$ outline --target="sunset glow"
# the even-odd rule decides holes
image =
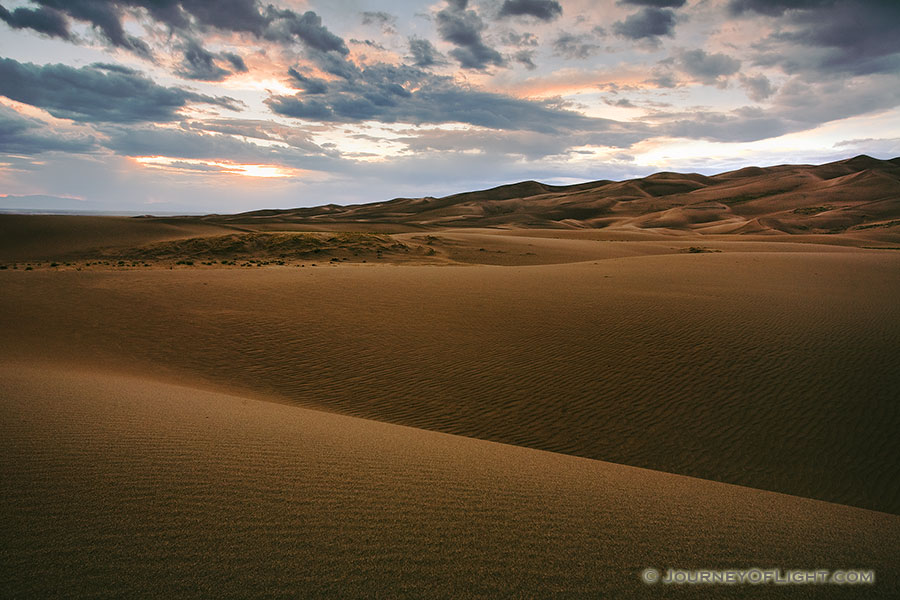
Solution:
[[[178,159],[169,157],[156,156],[152,157],[135,157],[134,160],[141,165],[148,167],[164,168],[178,170],[189,170],[193,169],[258,178],[281,178],[294,176],[298,173],[275,165],[241,164],[224,161],[219,161],[188,159]]]

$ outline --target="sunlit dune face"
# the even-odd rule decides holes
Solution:
[[[151,156],[147,157],[135,157],[134,160],[141,165],[147,167],[179,171],[194,171],[237,175],[256,178],[285,178],[300,175],[302,171],[275,165],[253,164],[244,164],[225,161],[202,160],[196,159],[180,159],[162,156]]]

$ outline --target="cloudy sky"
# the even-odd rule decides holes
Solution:
[[[743,166],[826,161],[865,153],[882,158],[900,155],[900,8],[898,0],[440,0],[433,3],[399,0],[0,0],[0,208],[63,208],[149,212],[230,212],[260,208],[377,201],[399,196],[443,195],[527,179],[556,183],[641,176],[662,170],[717,172]]]

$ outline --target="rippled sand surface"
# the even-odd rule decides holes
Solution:
[[[1,272],[0,311],[4,355],[109,366],[148,376],[256,393],[285,402],[389,422],[900,513],[900,410],[896,401],[900,382],[900,253],[830,247],[826,251],[780,252],[780,244],[756,243],[756,251],[640,256],[563,265],[519,267],[462,267],[345,265],[338,267],[299,268]]]
[[[256,255],[132,260],[86,258],[102,245],[130,257],[151,248],[216,250],[233,228],[203,222],[21,217],[0,249],[0,598],[178,597],[591,598],[893,598],[900,597],[900,404],[900,251],[859,247],[893,243],[889,227],[877,235],[696,235],[687,230],[444,230],[379,232],[387,248],[363,251],[328,233],[305,237],[327,240],[314,259]],[[638,575],[646,568],[873,569],[875,586],[645,586]],[[269,240],[298,242],[272,222]]]
[[[26,366],[10,360],[0,368],[0,525],[3,596],[12,598],[227,597],[369,597],[404,598],[583,597],[644,598],[662,594],[667,597],[720,598],[896,597],[900,516],[602,462],[332,414],[88,369],[74,370],[49,363]],[[716,567],[849,568],[875,569],[877,585],[824,588],[767,586],[649,588],[638,579],[644,567]]]

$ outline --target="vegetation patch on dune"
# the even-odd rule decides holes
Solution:
[[[751,192],[725,198],[720,198],[716,200],[723,204],[730,206],[741,204],[768,197],[788,193],[797,189],[797,186],[784,187],[768,189],[757,192]]]
[[[877,223],[861,225],[857,225],[854,229],[859,230],[871,229],[876,228],[888,228],[900,225],[900,220],[893,220],[881,223]]]
[[[816,206],[804,207],[798,208],[793,210],[792,213],[802,215],[815,215],[820,213],[829,211],[834,210],[835,207],[831,205],[824,205],[822,206]]]
[[[716,253],[721,252],[721,250],[698,246],[692,246],[687,248],[682,249],[681,252],[686,253],[695,253],[693,254],[702,253]]]
[[[210,236],[163,242],[111,252],[113,256],[149,260],[175,260],[179,264],[191,264],[194,259],[246,259],[251,258],[290,259],[301,259],[324,255],[361,256],[409,252],[409,247],[388,235],[350,232],[344,233],[306,233],[286,232],[272,233],[257,232]]]

